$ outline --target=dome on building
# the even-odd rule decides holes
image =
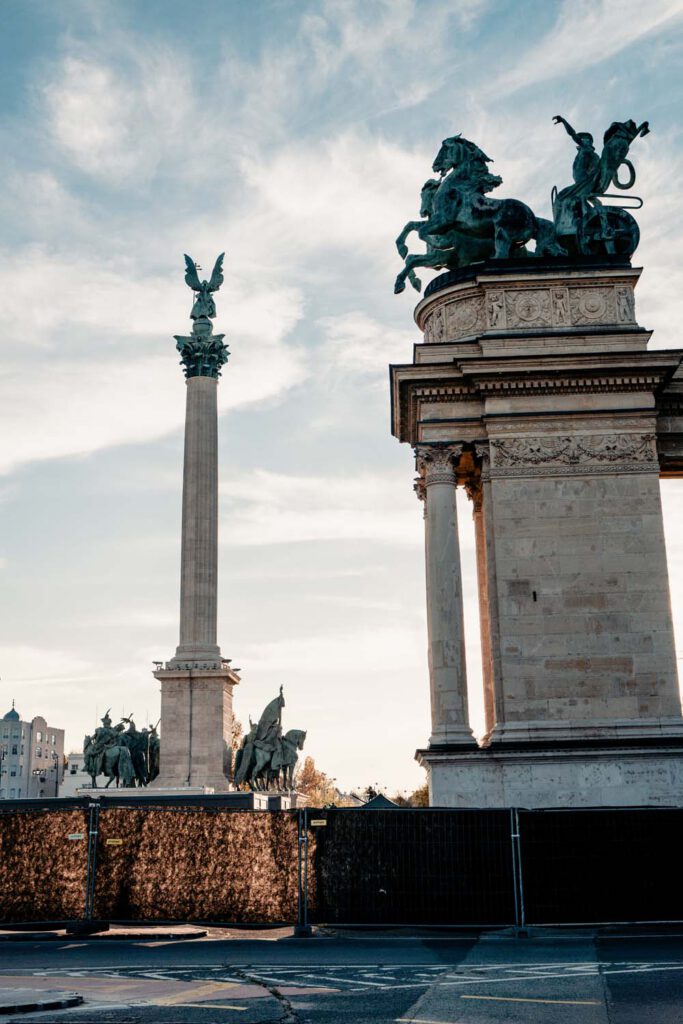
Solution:
[[[14,706],[14,699],[12,702],[12,707],[3,717],[3,721],[20,721],[20,716],[16,710]]]

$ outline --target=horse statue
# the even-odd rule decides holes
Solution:
[[[404,291],[406,277],[419,292],[422,285],[414,273],[415,266],[454,269],[491,258],[502,259],[530,255],[525,245],[532,240],[536,241],[535,256],[566,255],[566,251],[557,240],[553,222],[536,216],[527,205],[516,199],[489,199],[486,195],[502,183],[502,178],[489,172],[488,165],[491,161],[476,144],[457,135],[444,140],[431,168],[440,175],[440,180],[431,179],[422,187],[420,215],[424,220],[408,222],[396,241],[397,248],[406,265],[396,278],[394,292]],[[409,255],[405,239],[415,230],[427,246],[427,253]]]
[[[112,781],[116,780],[116,786],[130,787],[134,786],[136,777],[132,759],[128,749],[124,744],[108,746],[101,752],[101,759],[98,763],[93,760],[93,755],[87,743],[84,750],[85,767],[92,780],[92,788],[97,788],[97,774],[104,774],[109,779],[104,788],[109,788]]]
[[[303,750],[307,732],[300,730],[289,730],[282,738],[278,749],[272,757],[271,770],[279,781],[279,773],[282,772],[281,789],[288,790],[293,790],[293,779],[295,767],[298,760],[298,751]]]

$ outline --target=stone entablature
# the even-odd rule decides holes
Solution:
[[[531,273],[519,271],[511,275],[482,274],[432,293],[416,307],[415,318],[427,344],[441,344],[486,334],[525,333],[546,330],[582,330],[600,328],[627,330],[637,329],[634,290],[641,270],[623,267],[618,269],[594,270],[588,279],[584,275],[573,275],[564,270]]]

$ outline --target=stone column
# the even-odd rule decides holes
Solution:
[[[453,456],[461,453],[461,446],[434,444],[418,446],[417,461],[425,503],[425,539],[428,641],[432,728],[430,746],[447,744],[474,743],[468,717],[461,572],[458,539],[456,499],[456,485]]]
[[[179,640],[175,657],[154,673],[161,685],[160,775],[153,785],[155,789],[190,789],[203,792],[229,790],[230,748],[232,724],[232,687],[241,680],[222,657],[217,640],[218,457],[217,446],[217,390],[220,368],[228,358],[222,335],[213,336],[209,316],[215,316],[215,306],[213,312],[195,318],[191,337],[176,336],[187,381],[183,484]]]
[[[481,474],[469,477],[464,486],[473,506],[473,517],[475,537],[480,632],[482,659],[482,676],[484,700],[485,726],[486,736],[490,733],[495,724],[495,703],[494,699],[490,617],[486,536],[483,505],[484,495]]]
[[[214,660],[221,658],[217,641],[217,551],[218,527],[217,379],[206,376],[195,376],[187,379],[185,440],[183,484],[179,646],[176,652],[176,661]]]

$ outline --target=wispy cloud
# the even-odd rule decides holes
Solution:
[[[320,477],[285,475],[257,469],[251,473],[234,478],[223,486],[223,514],[230,527],[224,531],[224,543],[231,545],[287,544],[325,540],[344,540],[373,541],[387,544],[410,545],[421,544],[423,531],[418,508],[403,475],[364,471],[347,478],[338,476]]]
[[[547,34],[530,48],[522,52],[517,63],[494,79],[487,92],[491,95],[503,90],[507,93],[568,74],[576,75],[588,68],[611,58],[643,38],[670,28],[683,20],[683,5],[680,0],[648,0],[647,4],[639,0],[563,0],[557,19]]]

